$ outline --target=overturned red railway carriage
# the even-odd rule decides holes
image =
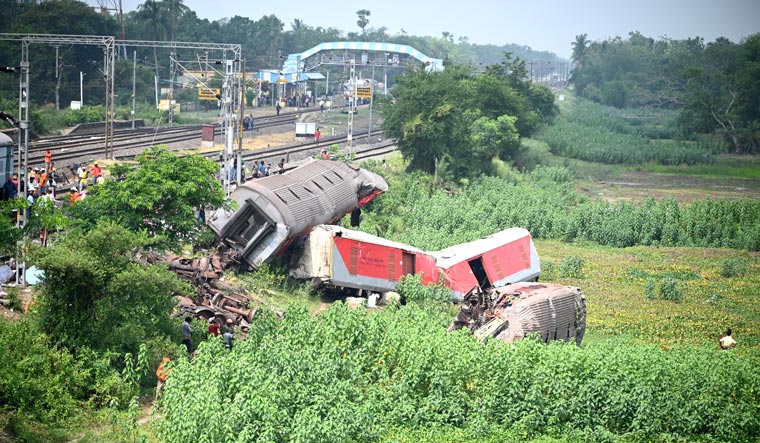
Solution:
[[[295,278],[314,280],[319,286],[342,289],[350,288],[358,291],[383,292],[394,290],[401,277],[407,274],[421,274],[423,285],[437,282],[439,277],[434,258],[429,254],[417,248],[401,243],[391,241],[362,232],[345,229],[339,226],[321,225],[314,228],[304,240],[301,253],[296,261],[290,267],[290,275]]]
[[[290,266],[290,275],[296,278],[313,280],[321,286],[340,289],[353,289],[357,291],[384,292],[394,290],[401,277],[408,274],[420,275],[422,284],[442,282],[452,291],[452,299],[459,302],[464,295],[477,286],[485,288],[501,286],[512,283],[537,279],[540,272],[540,263],[529,232],[520,228],[511,228],[482,239],[459,245],[436,252],[426,252],[408,245],[391,241],[361,232],[348,230],[338,226],[320,225],[312,230],[300,246],[300,252]]]
[[[452,291],[454,301],[459,301],[477,285],[483,289],[503,286],[514,283],[528,281],[536,281],[540,274],[540,260],[529,232],[522,228],[510,228],[471,242],[453,246],[441,251],[430,253],[435,257],[437,266],[441,274],[445,276],[445,283]]]

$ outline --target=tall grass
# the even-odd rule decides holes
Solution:
[[[667,110],[653,115],[650,111],[640,110],[619,110],[578,98],[554,124],[544,128],[536,137],[547,143],[553,153],[567,157],[588,161],[609,164],[642,164],[650,162],[666,165],[695,164],[712,164],[716,148],[703,142],[672,140],[678,136],[675,122],[676,114]]]

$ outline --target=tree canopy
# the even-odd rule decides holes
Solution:
[[[77,222],[76,226],[88,230],[92,228],[102,219],[111,220],[134,232],[146,230],[148,234],[159,238],[158,246],[171,248],[198,240],[207,228],[195,217],[195,211],[206,206],[219,207],[224,203],[224,193],[219,182],[213,175],[218,172],[217,164],[198,155],[180,157],[161,147],[155,147],[136,156],[137,164],[126,171],[111,171],[118,175],[125,173],[123,180],[108,180],[91,188],[87,198],[72,206],[71,211]]]
[[[760,147],[760,121],[758,101],[760,65],[760,34],[756,34],[737,44],[723,37],[707,44],[700,38],[681,40],[649,38],[637,32],[633,32],[625,39],[618,37],[599,42],[588,42],[585,35],[579,35],[573,43],[573,59],[575,66],[571,80],[581,96],[615,107],[640,107],[676,109],[681,112],[680,124],[683,134],[716,133],[723,136],[734,152],[757,152]]]
[[[408,70],[393,91],[393,99],[382,102],[381,107],[384,118],[383,128],[389,136],[396,139],[400,150],[410,163],[410,168],[432,173],[437,171],[436,164],[447,164],[456,177],[467,177],[489,171],[491,160],[496,157],[509,161],[520,145],[520,137],[533,134],[542,122],[550,121],[557,113],[551,91],[541,85],[534,85],[525,80],[524,65],[521,60],[513,60],[508,56],[502,64],[488,67],[484,73],[477,74],[468,66],[452,65],[442,72],[429,72],[423,69]]]

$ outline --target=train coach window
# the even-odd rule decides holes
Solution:
[[[228,238],[239,245],[245,247],[258,233],[268,229],[273,225],[272,220],[260,211],[252,204],[246,204],[245,208],[240,216],[236,217],[235,224],[230,233]]]

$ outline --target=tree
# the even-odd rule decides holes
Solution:
[[[395,139],[401,153],[409,162],[409,169],[437,174],[439,165],[445,165],[458,177],[470,177],[489,172],[491,159],[497,156],[504,160],[511,160],[520,143],[519,138],[535,131],[542,122],[550,120],[556,112],[551,92],[543,88],[534,88],[524,79],[524,64],[507,56],[505,64],[488,66],[483,74],[473,75],[472,68],[460,65],[450,65],[442,72],[428,72],[421,68],[408,70],[399,79],[393,93],[394,100],[380,102],[384,119],[383,128],[389,136]]]
[[[184,4],[183,0],[162,0],[159,5],[163,12],[163,18],[166,22],[165,26],[167,30],[168,28],[170,41],[175,41],[175,34],[177,27],[177,21],[186,13],[190,10],[189,7]]]
[[[206,226],[200,223],[195,216],[195,211],[206,206],[219,207],[224,203],[224,193],[219,182],[213,175],[218,172],[217,164],[198,155],[179,157],[162,147],[155,147],[137,156],[138,167],[129,171],[124,180],[108,180],[91,188],[87,198],[70,207],[77,226],[86,230],[92,229],[100,219],[111,220],[134,232],[145,230],[152,236],[160,237],[159,245],[165,247],[177,247],[182,243],[200,240],[206,231]]]
[[[363,35],[365,31],[365,27],[368,25],[369,21],[368,17],[371,15],[370,11],[366,9],[362,9],[357,11],[358,20],[357,21],[357,25],[362,29],[362,33]]]
[[[467,163],[473,171],[488,171],[490,167],[490,162],[494,157],[507,161],[511,160],[521,145],[519,133],[515,125],[517,117],[507,115],[503,115],[494,120],[487,117],[481,117],[473,122],[470,131],[470,135],[472,150],[472,156]]]
[[[575,41],[571,42],[572,50],[571,59],[577,68],[581,70],[584,68],[586,60],[589,42],[587,38],[587,34],[586,33],[575,36]]]
[[[86,233],[71,232],[51,248],[39,248],[32,251],[31,261],[45,273],[39,289],[36,316],[39,328],[50,336],[54,342],[73,350],[85,347],[97,350],[108,350],[120,352],[136,352],[140,344],[162,337],[170,337],[174,329],[169,316],[174,305],[173,294],[192,294],[192,288],[164,267],[138,262],[147,247],[156,243],[144,232],[131,232],[112,222],[102,222]]]
[[[165,29],[163,17],[163,9],[157,0],[146,0],[144,3],[138,6],[136,18],[143,21],[153,31],[153,40],[157,41],[162,40],[162,36]],[[157,78],[159,74],[159,69],[156,46],[153,47],[155,74]]]
[[[738,46],[724,38],[719,38],[713,43],[707,45],[703,54],[703,60],[699,65],[690,67],[685,71],[684,76],[687,80],[685,95],[685,109],[704,122],[711,122],[711,126],[716,127],[729,139],[735,151],[740,152],[741,146],[738,131],[739,117],[737,103],[738,93],[735,80],[736,74],[739,69]]]

